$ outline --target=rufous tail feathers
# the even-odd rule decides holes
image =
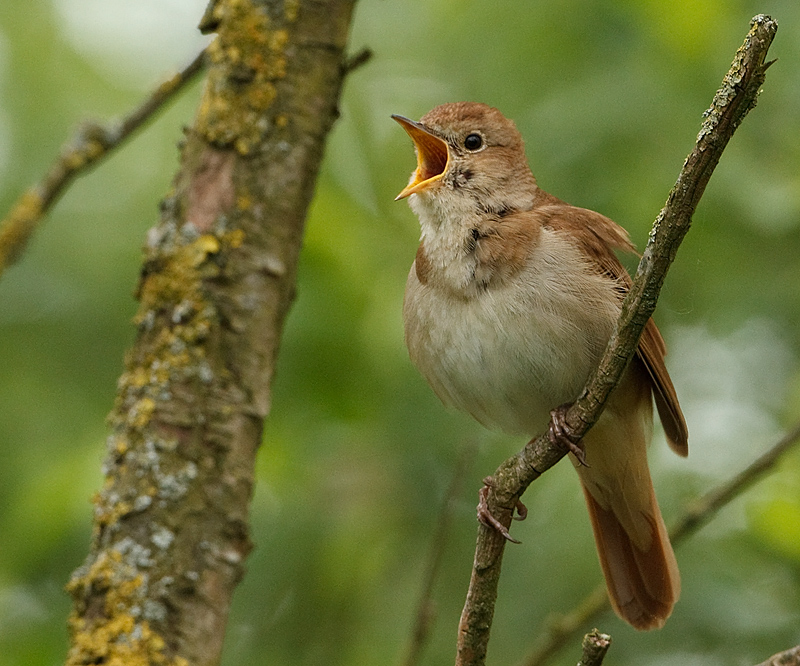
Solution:
[[[680,580],[676,562],[658,507],[653,503],[654,514],[646,517],[650,527],[647,547],[631,538],[612,510],[602,508],[584,486],[585,495],[593,529],[600,562],[605,578],[611,604],[617,614],[638,630],[648,630],[662,627],[671,613],[680,593]]]
[[[637,629],[646,630],[663,626],[680,594],[680,578],[676,561],[654,492],[647,462],[647,448],[652,432],[652,401],[650,393],[643,384],[648,381],[645,369],[635,360],[610,400],[607,408],[600,420],[584,439],[587,466],[577,466],[588,508],[600,562],[606,581],[611,605],[619,616]]]

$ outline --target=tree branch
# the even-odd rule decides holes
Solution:
[[[756,666],[800,666],[800,646],[795,647],[772,656],[767,660]]]
[[[250,549],[248,519],[255,460],[271,398],[271,383],[285,315],[292,300],[306,211],[312,195],[326,137],[334,121],[343,81],[344,52],[354,0],[219,0],[211,4],[206,17],[218,34],[207,50],[209,73],[195,121],[182,147],[181,166],[168,196],[162,201],[160,222],[149,234],[138,292],[137,337],[128,353],[110,419],[105,485],[95,498],[94,528],[90,554],[68,584],[75,604],[70,619],[71,646],[68,665],[106,663],[209,666],[218,664],[233,590],[244,573],[244,560]]]
[[[654,310],[661,287],[679,245],[688,231],[694,210],[729,139],[754,104],[770,63],[764,60],[778,25],[769,16],[759,15],[752,20],[751,28],[704,117],[695,147],[688,157],[662,211],[656,219],[632,286],[623,302],[620,318],[599,366],[582,393],[566,414],[566,422],[577,435],[583,436],[598,419],[608,396],[617,384],[635,351],[641,332]],[[456,665],[460,666],[484,664],[496,599],[505,540],[496,530],[480,525],[471,580],[459,626]],[[517,500],[532,482],[567,454],[564,450],[552,444],[543,434],[506,461],[495,472],[488,499],[489,509],[507,528],[510,524],[512,512]]]
[[[368,63],[373,57],[373,52],[370,48],[365,47],[348,58],[344,63],[344,73],[347,75],[358,69]]]
[[[583,655],[581,660],[577,666],[601,666],[610,647],[611,643],[611,636],[602,633],[595,629],[593,631],[585,635],[582,644]]]
[[[689,507],[670,530],[671,541],[678,543],[684,540],[710,521],[722,507],[751,487],[773,469],[780,458],[800,441],[800,423],[798,423],[774,445],[733,478],[703,496]]]
[[[203,67],[205,51],[202,51],[181,71],[162,83],[135,109],[120,121],[105,127],[96,122],[86,122],[79,129],[76,137],[62,149],[61,153],[40,182],[27,190],[16,202],[0,225],[0,275],[21,257],[28,242],[47,212],[76,177],[87,171],[102,159],[119,147],[193,80]]]
[[[784,454],[800,442],[800,423],[798,423],[773,446],[734,477],[715,488],[694,502],[679,517],[670,531],[670,538],[675,547],[711,520],[719,510],[766,476],[775,466]],[[600,584],[572,611],[566,614],[550,625],[545,639],[524,661],[525,666],[542,666],[552,657],[589,623],[597,621],[601,613],[609,609],[609,605],[605,585]]]
[[[435,616],[435,610],[433,598],[433,590],[438,574],[443,556],[449,530],[452,522],[455,504],[465,478],[477,452],[477,445],[473,443],[464,446],[458,461],[450,484],[443,499],[426,564],[422,590],[417,605],[411,638],[402,666],[416,666],[420,661],[423,649],[429,638]]]

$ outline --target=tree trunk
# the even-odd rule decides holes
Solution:
[[[253,486],[254,460],[270,405],[270,388],[282,327],[293,293],[304,220],[345,73],[343,56],[354,0],[217,0],[210,3],[200,27],[219,34],[208,50],[209,75],[193,128],[186,131],[179,172],[161,207],[161,221],[149,232],[138,294],[137,337],[127,356],[110,421],[105,486],[96,494],[91,551],[68,585],[74,599],[68,664],[215,664],[219,661],[231,597],[249,551],[248,510]]]

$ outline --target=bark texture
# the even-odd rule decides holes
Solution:
[[[181,145],[181,167],[162,205],[160,221],[149,233],[138,291],[137,337],[126,359],[110,421],[105,483],[94,499],[94,530],[90,553],[67,586],[74,598],[68,664],[215,664],[219,661],[231,597],[249,551],[248,512],[253,484],[254,460],[270,403],[270,386],[284,319],[293,296],[303,225],[327,134],[337,114],[337,103],[345,71],[344,52],[354,0],[215,0],[208,7],[200,28],[218,33],[208,50],[208,79],[195,122]]]

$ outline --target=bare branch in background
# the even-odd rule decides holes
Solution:
[[[694,533],[713,518],[718,511],[766,476],[776,465],[784,455],[800,442],[800,422],[779,441],[741,472],[728,481],[713,489],[693,503],[677,520],[670,532],[670,540],[676,546]],[[524,666],[542,666],[577,635],[586,625],[597,620],[601,614],[610,608],[605,587],[602,583],[591,593],[572,611],[550,624],[545,639],[524,661]]]
[[[123,144],[183,90],[203,68],[205,51],[201,51],[184,69],[165,81],[152,91],[142,104],[118,122],[107,126],[94,122],[84,123],[73,140],[62,149],[61,153],[42,180],[23,193],[0,224],[0,275],[20,258],[28,242],[45,215],[76,177],[84,173]]]
[[[800,646],[796,646],[796,647],[772,656],[771,658],[756,666],[800,666]]]
[[[422,652],[429,639],[436,613],[433,597],[433,589],[437,579],[448,536],[452,522],[455,505],[465,479],[477,452],[477,447],[474,442],[464,446],[460,455],[450,484],[443,500],[436,528],[434,532],[423,579],[422,591],[417,606],[411,639],[406,656],[403,662],[403,666],[415,666],[420,663]]]

